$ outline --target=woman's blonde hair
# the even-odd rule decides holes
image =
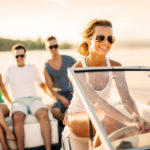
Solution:
[[[90,37],[91,38],[94,32],[96,26],[100,26],[111,27],[112,29],[112,23],[110,21],[106,20],[99,19],[95,19],[90,22],[82,33],[82,36],[84,40],[79,46],[77,50],[81,55],[88,56],[89,54],[89,47],[87,41]]]

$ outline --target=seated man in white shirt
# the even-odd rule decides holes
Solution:
[[[28,113],[35,115],[38,120],[39,120],[42,134],[45,145],[45,150],[50,150],[51,148],[51,130],[50,123],[48,115],[48,110],[45,105],[41,102],[41,98],[37,97],[37,95],[35,91],[35,83],[36,81],[41,88],[41,89],[48,94],[51,94],[49,93],[48,93],[46,85],[42,82],[38,72],[35,66],[30,64],[25,64],[26,52],[26,48],[21,44],[17,44],[12,47],[12,52],[16,61],[16,65],[12,66],[9,67],[6,74],[6,78],[5,85],[10,84],[11,89],[13,97],[14,98],[12,104],[12,116],[13,120],[14,132],[15,133],[18,150],[24,150],[24,122],[25,118]]]

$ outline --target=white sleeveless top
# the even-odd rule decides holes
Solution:
[[[77,93],[75,89],[72,100],[71,99],[71,103],[69,107],[68,112],[74,113],[81,112],[85,111],[84,105],[82,103],[80,97]],[[109,72],[109,79],[107,84],[105,88],[101,90],[97,91],[96,91],[99,96],[101,97],[105,100],[106,100],[110,103],[112,102],[109,99],[110,92],[112,79],[114,78],[112,72]],[[87,68],[88,66],[86,65],[85,58],[81,60],[81,65],[82,63],[83,68]],[[106,58],[106,65],[109,67],[111,67],[111,65],[108,58]],[[89,80],[88,73],[85,74],[87,83],[89,83]]]
[[[95,91],[99,94],[98,95],[105,99],[108,99],[109,97],[109,92],[111,88],[111,82],[113,78],[113,76],[112,72],[109,72],[109,79],[107,84],[105,88],[101,90]],[[83,67],[85,68],[89,67],[86,65],[85,59],[81,59],[83,60],[81,62]],[[106,63],[107,67],[111,67],[110,63],[108,58],[106,58]],[[85,73],[87,82],[90,86],[89,79],[88,73]]]

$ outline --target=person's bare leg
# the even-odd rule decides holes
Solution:
[[[6,141],[2,127],[0,125],[0,142],[2,146],[2,149],[5,150],[10,150],[9,146],[7,145]]]
[[[53,116],[61,122],[63,123],[64,115],[59,108],[52,108],[51,113],[52,111]]]
[[[9,115],[9,110],[7,106],[5,105],[0,105],[0,124],[3,128],[6,134],[7,139],[10,140],[15,140],[15,137],[8,127],[5,121],[5,117]]]
[[[45,145],[45,149],[47,150],[51,150],[51,128],[50,121],[48,115],[48,111],[45,109],[42,108],[38,110],[35,115],[37,118],[39,120],[42,134]]]
[[[16,137],[16,141],[18,150],[24,150],[24,126],[25,114],[23,112],[17,111],[13,113],[13,124],[14,130]]]

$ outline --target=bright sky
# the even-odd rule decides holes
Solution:
[[[41,36],[44,41],[46,37],[50,35],[55,35],[60,42],[65,40],[75,42],[75,43],[81,40],[81,33],[88,22],[92,19],[99,18],[108,19],[112,22],[113,26],[114,34],[118,39],[150,39],[150,0],[0,0],[0,37],[13,38],[18,39],[28,39],[26,38],[35,39]]]

